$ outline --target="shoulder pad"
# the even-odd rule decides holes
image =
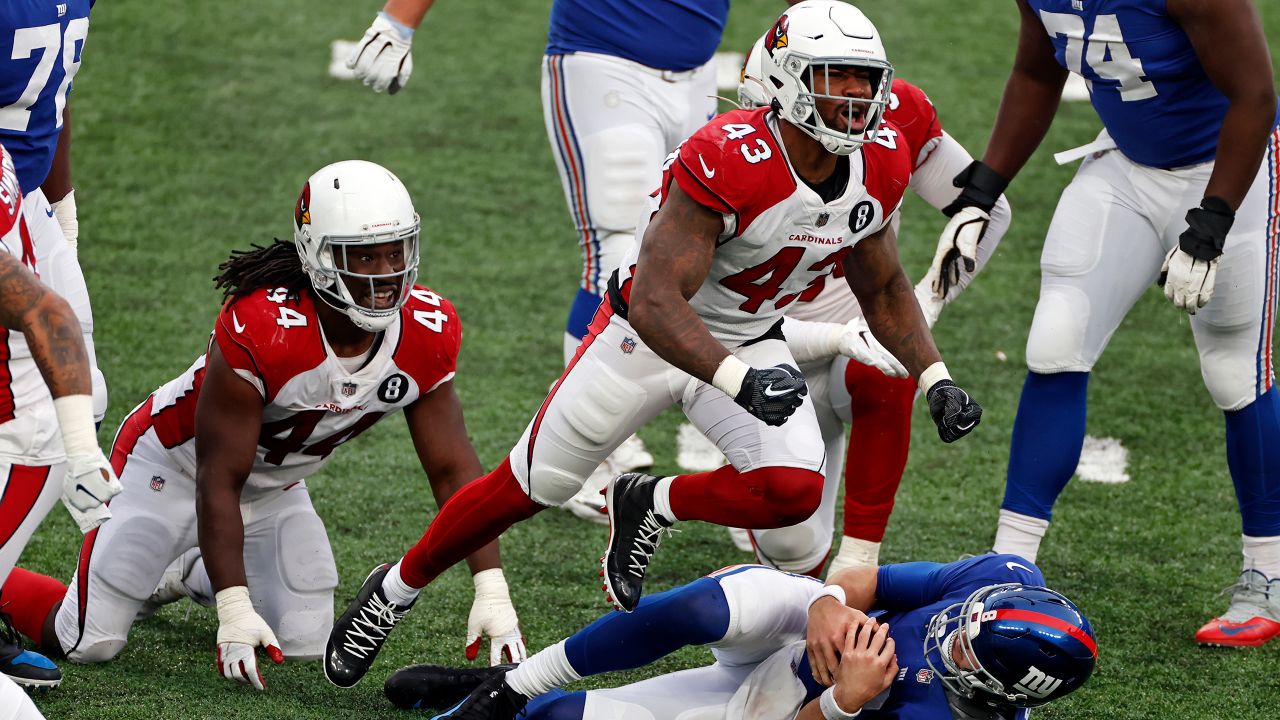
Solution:
[[[461,344],[462,327],[454,306],[447,298],[418,284],[410,290],[410,297],[402,308],[400,344],[393,356],[397,366],[411,374],[424,394],[442,382],[451,378],[455,372]]]
[[[321,338],[313,302],[309,294],[304,292],[299,298],[289,298],[284,290],[263,288],[224,304],[215,324],[214,339],[227,362],[237,371],[254,374],[263,384],[265,397],[269,401],[288,380],[300,373],[315,367],[324,361],[326,353]]]
[[[896,140],[903,134],[893,122],[886,121],[875,141],[861,145],[866,164],[864,182],[868,193],[879,202],[887,219],[899,207],[913,171],[913,158],[907,145]]]

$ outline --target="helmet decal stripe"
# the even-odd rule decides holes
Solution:
[[[1091,653],[1093,657],[1097,658],[1097,649],[1095,639],[1079,627],[1061,619],[1047,614],[1028,610],[1008,609],[994,610],[995,615],[994,620],[1012,620],[1036,623],[1066,634],[1082,643]]]

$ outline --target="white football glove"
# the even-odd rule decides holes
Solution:
[[[990,221],[990,215],[979,207],[969,206],[961,209],[953,215],[939,237],[936,253],[929,272],[933,279],[933,294],[943,300],[953,286],[959,284],[962,260],[965,272],[973,272],[977,266],[977,248]]]
[[[1166,257],[1161,273],[1164,278],[1164,294],[1174,305],[1192,315],[1207,304],[1213,295],[1218,259],[1204,260],[1196,258],[1175,246]]]
[[[215,597],[219,620],[219,626],[216,638],[217,671],[225,678],[250,685],[260,691],[265,689],[263,678],[257,667],[255,649],[261,645],[274,663],[283,664],[284,657],[272,630],[253,608],[247,587],[235,586],[219,591]]]
[[[908,373],[902,364],[876,340],[865,320],[861,318],[856,318],[845,325],[838,342],[838,353],[861,363],[876,368],[888,377],[907,377]]]
[[[946,300],[935,295],[932,288],[936,279],[932,268],[928,274],[915,286],[914,291],[916,298],[928,327],[932,329],[938,318],[942,309],[946,304]]]
[[[489,661],[491,666],[501,664],[505,655],[508,662],[521,662],[527,658],[527,652],[523,637],[518,625],[518,617],[509,595],[507,584],[500,567],[477,572],[473,577],[475,589],[475,599],[468,618],[466,657],[469,661],[477,659],[483,637],[491,638]]]
[[[51,203],[51,208],[65,238],[74,252],[78,252],[78,226],[77,209],[74,196],[74,189],[57,202]]]
[[[98,450],[96,454],[68,456],[66,473],[63,482],[63,498],[68,506],[83,513],[105,504],[113,497],[124,490],[105,456]]]
[[[61,498],[64,505],[82,533],[86,534],[103,524],[112,517],[112,513],[106,504],[101,505],[82,511],[73,506],[65,495]]]
[[[413,67],[411,51],[412,33],[407,34],[383,13],[379,13],[360,41],[356,45],[346,64],[363,83],[377,92],[387,91],[391,94],[397,93],[409,80]]]

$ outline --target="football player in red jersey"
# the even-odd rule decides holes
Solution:
[[[788,304],[816,292],[841,267],[875,331],[925,388],[943,440],[957,440],[976,426],[981,409],[949,379],[899,262],[889,222],[907,185],[911,164],[906,148],[872,144],[893,77],[875,28],[856,8],[835,0],[814,0],[796,5],[780,18],[771,36],[771,74],[789,93],[776,109],[725,113],[691,136],[671,158],[638,235],[643,239],[621,264],[578,352],[503,465],[454,494],[420,540],[380,583],[368,582],[334,628],[325,657],[326,675],[342,684],[353,684],[371,667],[372,653],[343,650],[367,635],[360,620],[390,604],[402,609],[439,573],[514,523],[571,498],[614,447],[664,408],[679,402],[692,423],[713,439],[733,464],[711,472],[660,478],[635,474],[620,476],[607,489],[612,531],[603,574],[612,599],[629,611],[639,601],[645,570],[661,536],[677,519],[762,527],[793,525],[814,513],[822,493],[823,448],[811,399],[778,327]]]
[[[6,588],[19,628],[51,651],[81,662],[104,662],[119,653],[139,612],[184,595],[216,605],[219,617],[217,664],[223,676],[264,689],[254,650],[262,646],[273,660],[319,658],[333,620],[333,594],[338,578],[324,526],[311,505],[305,478],[320,470],[331,452],[387,415],[403,408],[418,456],[439,502],[481,472],[452,383],[461,339],[461,326],[449,300],[413,283],[417,272],[419,220],[404,185],[385,168],[361,160],[327,165],[308,179],[295,208],[295,239],[231,256],[215,280],[227,293],[207,352],[185,373],[157,390],[126,418],[115,440],[111,461],[130,492],[112,505],[113,521],[87,536],[70,587],[31,573],[18,572]],[[478,590],[468,632],[494,639],[493,660],[503,653],[521,660],[525,649],[501,571],[496,540],[476,549],[469,559]],[[377,633],[377,618],[369,618],[371,635]]]

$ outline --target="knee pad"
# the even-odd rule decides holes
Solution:
[[[601,362],[591,362],[590,366],[579,368],[589,378],[587,387],[576,393],[572,403],[564,403],[562,412],[571,429],[590,445],[589,449],[599,449],[613,440],[618,433],[618,419],[628,417],[638,411],[644,404],[647,395],[641,386],[625,378]]]
[[[137,515],[130,518],[112,535],[111,540],[105,547],[97,547],[94,554],[99,560],[93,565],[88,582],[98,582],[115,593],[132,600],[143,601],[150,597],[171,557],[167,556],[160,560],[166,564],[156,568],[157,553],[164,554],[173,548],[176,544],[169,527],[148,515]]]
[[[765,501],[777,511],[782,525],[796,525],[810,518],[820,507],[825,477],[820,473],[793,467],[769,467],[743,474],[743,477],[752,476],[753,484],[761,484]]]
[[[73,662],[81,664],[90,664],[106,662],[115,658],[123,649],[127,643],[127,639],[111,639],[109,640],[100,640],[90,643],[82,643],[73,650],[67,653],[67,658]]]
[[[1198,315],[1191,320],[1199,354],[1202,379],[1214,403],[1222,410],[1230,412],[1242,409],[1254,401],[1267,388],[1271,370],[1259,358],[1259,327],[1257,321],[1229,326],[1224,326]]]
[[[1089,372],[1101,352],[1101,347],[1087,347],[1087,330],[1090,307],[1089,297],[1080,289],[1069,285],[1051,284],[1043,286],[1026,345],[1026,364],[1031,371],[1044,374],[1059,372]]]
[[[812,517],[805,522],[785,528],[752,531],[758,557],[763,563],[784,571],[803,574],[812,570],[827,557],[831,547],[831,536],[830,532],[820,534],[818,524]]]
[[[335,562],[323,522],[314,512],[307,509],[298,508],[284,511],[278,522],[279,573],[288,588],[299,594],[320,593],[332,593],[338,584]]]
[[[537,463],[530,470],[528,493],[532,500],[544,506],[555,507],[562,505],[575,495],[583,486],[585,478],[575,473],[543,463]]]

